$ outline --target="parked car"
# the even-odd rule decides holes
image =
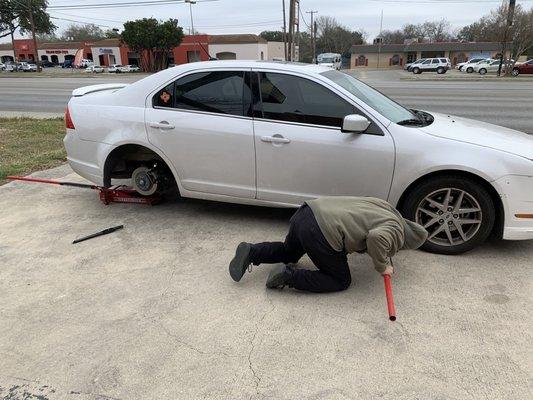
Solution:
[[[41,67],[46,68],[51,68],[56,66],[57,65],[47,60],[41,60],[40,63]]]
[[[123,66],[119,64],[113,64],[108,67],[107,70],[110,73],[118,73],[127,72],[124,70],[124,66]]]
[[[9,62],[4,65],[4,70],[10,72],[15,72],[19,71],[19,67],[18,63]]]
[[[456,69],[457,69],[460,71],[464,71],[467,69],[466,68],[470,67],[475,64],[481,61],[486,60],[486,58],[474,58],[465,62],[459,63],[456,65]],[[469,71],[472,72],[473,72],[473,70]]]
[[[24,72],[36,72],[37,70],[37,65],[32,63],[25,62],[21,62],[20,65],[19,70],[20,70]]]
[[[414,74],[420,74],[424,72],[436,72],[439,74],[443,74],[451,68],[451,61],[447,58],[427,58],[423,62],[417,63],[412,65],[411,69]]]
[[[342,69],[341,68],[342,60],[342,55],[338,53],[322,53],[324,54],[319,54],[317,57],[317,64],[338,70]]]
[[[411,72],[412,70],[412,66],[416,64],[419,64],[425,61],[427,59],[420,59],[409,63],[406,63],[404,67],[404,70],[408,70],[406,71]]]
[[[478,72],[479,74],[484,75],[490,72],[497,72],[499,68],[500,64],[500,60],[490,60],[490,62],[488,63],[479,63],[474,65],[474,72]],[[514,62],[514,60],[503,60],[502,70],[505,70],[505,66],[506,62],[510,62],[512,65]]]
[[[512,70],[512,74],[513,76],[517,76],[520,74],[533,74],[533,59],[532,59],[522,63],[516,63],[513,68]]]
[[[70,166],[80,175],[97,184],[109,187],[115,179],[131,179],[131,186],[143,196],[177,187],[181,196],[255,205],[296,207],[306,200],[326,195],[372,196],[387,200],[408,218],[423,225],[430,233],[423,249],[446,254],[462,253],[480,244],[492,233],[507,239],[533,239],[533,136],[503,127],[439,113],[407,109],[348,74],[321,66],[250,61],[212,61],[185,64],[157,73],[131,84],[109,83],[74,89],[66,111],[66,135],[64,141]]]
[[[492,59],[488,58],[489,59],[484,59],[477,62],[463,67],[462,72],[471,73],[473,73],[475,70],[476,66],[487,65],[496,60]]]
[[[62,68],[66,69],[70,68],[74,68],[74,60],[66,60],[61,64],[60,64]]]
[[[4,71],[5,69],[5,64],[4,63],[0,63],[0,71]]]
[[[127,65],[125,66],[124,67],[124,71],[122,72],[139,72],[140,70],[140,68],[138,66],[134,65]]]
[[[98,66],[92,65],[94,66],[90,66],[86,68],[85,67],[85,72],[90,73],[102,73],[104,72],[104,68],[100,66]]]
[[[79,68],[86,68],[94,65],[94,62],[92,60],[86,59],[81,59],[78,65]]]

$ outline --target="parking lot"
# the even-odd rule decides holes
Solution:
[[[0,304],[0,399],[111,399],[331,399],[450,400],[478,399],[518,400],[531,398],[532,342],[530,305],[533,299],[530,275],[533,241],[492,241],[462,256],[445,256],[416,251],[400,252],[395,258],[396,273],[393,278],[398,321],[388,321],[382,280],[367,255],[349,255],[353,284],[347,291],[333,294],[313,295],[291,290],[267,290],[264,285],[270,266],[255,267],[238,285],[230,279],[226,268],[239,241],[282,240],[293,211],[193,200],[174,200],[156,206],[101,204],[95,191],[46,185],[15,182],[0,186]],[[357,76],[406,105],[466,116],[532,132],[530,98],[533,81],[472,82],[405,80],[403,71],[362,71]],[[29,77],[0,79],[0,107],[0,111],[61,113],[73,87],[116,80],[135,81],[137,75],[115,77],[42,79]],[[82,182],[67,165],[37,173],[33,176]],[[122,223],[126,228],[111,235],[72,245],[73,239]],[[311,262],[305,257],[299,266],[311,269]]]

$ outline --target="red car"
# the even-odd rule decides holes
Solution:
[[[513,67],[512,74],[513,76],[517,76],[520,74],[533,74],[533,59],[527,61],[522,63],[518,63]]]

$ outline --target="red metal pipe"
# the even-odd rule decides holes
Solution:
[[[389,318],[392,322],[396,320],[396,314],[393,295],[392,290],[391,279],[390,275],[383,275],[385,290],[386,295]]]

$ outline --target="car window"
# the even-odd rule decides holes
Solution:
[[[533,65],[533,60],[531,60],[526,64],[530,65]]]
[[[360,81],[352,76],[342,72],[336,71],[327,71],[320,74],[330,80],[344,89],[392,122],[396,123],[405,120],[417,118],[412,112],[376,90]]]
[[[317,83],[307,79],[291,75],[265,72],[260,72],[260,89],[263,113],[264,118],[276,120],[328,126],[342,127],[344,116],[355,113],[355,107],[344,100],[327,88]]]
[[[203,72],[191,74],[179,79],[172,85],[167,86],[154,96],[153,106],[168,107],[173,107],[179,109],[201,111],[240,116],[244,115],[244,103],[243,99],[244,81],[244,71],[215,71],[213,72]],[[169,99],[169,95],[174,97]],[[247,98],[251,97],[248,93]]]
[[[168,85],[162,89],[158,91],[158,92],[153,98],[153,107],[164,107],[169,108],[173,107],[174,103],[174,82],[173,84]]]
[[[433,59],[432,62],[432,64],[438,64],[439,62],[439,60],[437,59]]]
[[[439,60],[443,63],[447,63],[448,62],[447,59],[441,59]]]
[[[431,63],[431,59],[427,60],[426,60],[421,64],[430,64]]]

